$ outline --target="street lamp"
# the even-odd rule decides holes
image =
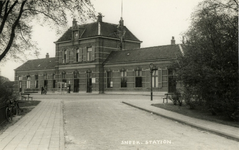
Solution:
[[[153,100],[153,96],[152,85],[152,74],[154,70],[157,70],[156,66],[152,63],[150,63],[149,67],[150,67],[151,81],[151,102]]]

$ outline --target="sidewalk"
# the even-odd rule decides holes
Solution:
[[[239,128],[221,124],[213,122],[190,117],[183,115],[170,111],[153,106],[151,106],[151,104],[162,103],[163,100],[156,100],[152,101],[148,100],[126,100],[121,103],[123,103],[136,108],[152,113],[156,114],[163,117],[179,122],[190,126],[195,127],[202,130],[205,130],[212,133],[228,138],[234,140],[239,141]]]
[[[64,150],[64,139],[63,124],[63,120],[62,105],[60,101],[50,100],[49,101],[43,100],[39,105],[34,108],[31,112],[27,114],[0,135],[0,149],[3,150]]]

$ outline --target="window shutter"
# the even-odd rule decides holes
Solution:
[[[87,59],[87,48],[85,46],[83,49],[83,61],[86,61]]]
[[[78,55],[79,59],[78,57],[80,63],[81,61],[82,63],[82,57],[83,59],[82,54],[83,56],[82,49],[83,48],[79,48],[79,55],[78,53],[79,57]]]
[[[95,48],[96,47],[92,46],[92,61],[96,60],[95,59]]]

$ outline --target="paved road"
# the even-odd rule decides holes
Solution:
[[[238,142],[203,131],[154,115],[131,107],[121,103],[122,100],[127,99],[146,99],[142,96],[138,97],[118,95],[119,96],[109,95],[101,96],[95,95],[93,96],[78,96],[80,97],[73,96],[69,97],[65,96],[60,97],[64,100],[64,118],[65,142],[66,150],[134,150],[147,150],[170,149],[199,149],[197,150],[206,149],[214,150],[227,149],[238,149]]]

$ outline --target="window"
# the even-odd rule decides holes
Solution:
[[[76,52],[76,62],[79,62],[79,49],[77,49]]]
[[[27,76],[27,89],[30,89],[30,76]]]
[[[19,92],[22,92],[22,78],[23,77],[19,76]]]
[[[135,71],[135,87],[142,87],[142,71],[138,69]]]
[[[162,70],[162,80],[163,82],[167,82],[168,80],[168,71],[166,70]]]
[[[63,50],[62,52],[63,54],[62,59],[64,64],[65,63],[67,62],[66,58],[67,60],[67,50]]]
[[[121,73],[121,87],[127,87],[127,77],[126,79],[127,74],[126,70],[122,70]]]
[[[112,71],[107,71],[107,88],[112,88],[113,86],[112,75]]]
[[[62,72],[62,79],[65,79],[66,77],[66,72]]]
[[[19,81],[23,80],[22,79],[21,75],[19,78]]]
[[[87,61],[92,61],[92,47],[88,47],[90,48],[87,48]]]
[[[152,86],[153,88],[157,88],[158,86],[158,70],[153,70],[152,75]]]
[[[35,75],[35,88],[38,88],[38,75]]]

